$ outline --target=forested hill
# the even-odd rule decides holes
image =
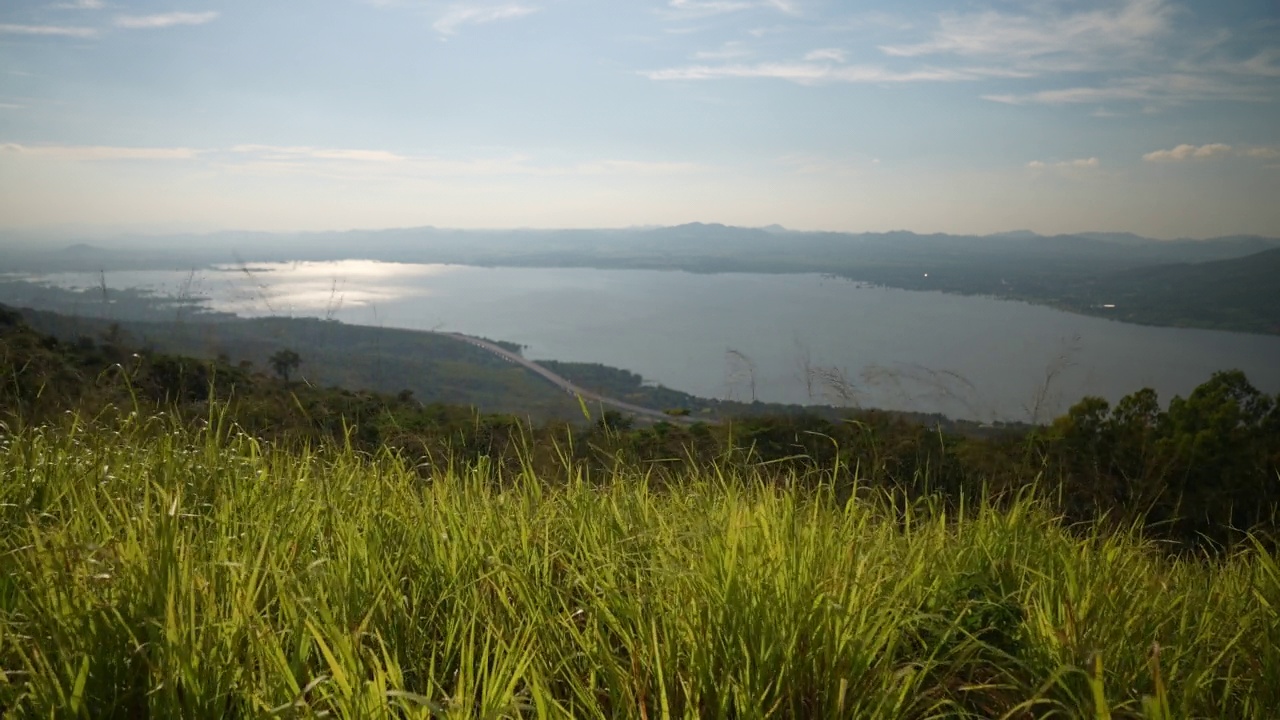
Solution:
[[[1091,288],[1090,299],[1094,303],[1114,304],[1115,319],[1164,325],[1224,327],[1262,333],[1280,333],[1280,249],[1271,249],[1241,258],[1209,262],[1176,264],[1134,268],[1105,275]]]

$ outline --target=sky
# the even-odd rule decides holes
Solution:
[[[1160,238],[1280,233],[1280,7],[1275,0],[321,0],[5,0],[0,5],[0,231],[205,231],[236,229],[284,231],[419,226],[505,228],[619,227],[704,222],[814,230],[986,233],[1025,229],[1046,233],[1123,230]]]

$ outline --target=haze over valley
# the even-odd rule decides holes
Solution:
[[[1011,301],[1133,324],[1272,335],[1280,332],[1280,208],[1271,198],[1280,170],[1273,7],[1254,1],[1231,10],[1196,0],[1100,0],[956,9],[928,1],[860,9],[820,0],[652,0],[609,10],[580,0],[445,3],[432,0],[327,0],[300,17],[243,0],[178,13],[149,1],[40,3],[10,5],[0,19],[0,267],[13,283],[59,272],[101,273],[98,284],[126,291],[131,270],[184,272],[244,264],[344,261],[510,268],[517,287],[571,282],[557,292],[583,300],[545,306],[484,281],[449,308],[378,293],[383,282],[325,270],[346,322],[416,328],[447,327],[520,343],[545,359],[603,362],[708,398],[735,393],[724,380],[726,352],[762,363],[755,396],[807,403],[821,400],[780,358],[827,342],[820,365],[849,379],[895,366],[973,384],[970,416],[1014,418],[1017,396],[1068,346],[1076,383],[1059,389],[1066,405],[1092,393],[1112,398],[1152,382],[1169,398],[1215,369],[1267,367],[1268,341],[1117,327],[955,296]],[[803,294],[816,274],[930,296],[890,292],[873,313],[848,299]],[[958,414],[955,397],[940,405],[920,386],[888,396],[862,386],[863,402]],[[696,300],[719,284],[764,282],[775,298],[750,290],[724,290],[732,321]],[[1173,349],[1188,369],[1165,376],[1151,360]],[[989,389],[976,376],[1018,368],[1009,389]],[[972,327],[970,358],[950,352],[956,327]],[[69,308],[31,301],[40,294],[15,288],[4,297],[45,310]],[[247,313],[314,311],[260,303]],[[232,307],[213,279],[210,308]],[[874,326],[874,355],[855,350]],[[554,339],[565,325],[590,342]],[[794,275],[794,280],[746,279],[755,274]],[[1091,338],[1130,334],[1124,346]],[[639,358],[666,355],[682,369]],[[930,350],[904,341],[928,335]]]
[[[633,719],[1276,718],[1280,692],[1280,15],[1276,0],[270,0],[5,0],[0,3],[0,717]]]
[[[1196,329],[1141,327],[1016,302],[897,289],[821,274],[693,273],[681,270],[619,270],[422,265],[360,261],[230,264],[200,271],[140,270],[40,275],[42,283],[81,291],[76,306],[62,309],[109,319],[128,319],[128,309],[113,307],[111,294],[125,288],[144,288],[160,295],[201,301],[200,308],[251,317],[278,315],[321,318],[372,326],[455,332],[516,342],[528,358],[596,363],[636,372],[646,380],[701,397],[790,404],[871,407],[929,413],[977,421],[1044,421],[1088,394],[1117,400],[1135,387],[1153,387],[1164,399],[1187,393],[1218,368],[1241,368],[1264,391],[1280,391],[1280,337]],[[23,285],[0,285],[0,301],[24,305]],[[169,319],[164,311],[150,310],[146,317]]]

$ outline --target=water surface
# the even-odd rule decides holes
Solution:
[[[1256,386],[1270,393],[1280,392],[1280,338],[1219,331],[1136,326],[1016,302],[885,288],[818,275],[698,274],[676,271],[503,268],[345,261],[328,263],[261,264],[188,273],[146,271],[105,275],[110,287],[147,287],[168,293],[206,296],[210,307],[249,316],[280,315],[329,317],[352,323],[459,332],[522,343],[529,358],[596,362],[636,371],[650,381],[705,397],[796,403],[838,403],[933,412],[980,420],[1049,418],[1086,394],[1115,399],[1143,387],[1154,387],[1163,399],[1187,393],[1218,369],[1242,368]],[[66,286],[97,286],[99,275],[61,274],[42,278]]]

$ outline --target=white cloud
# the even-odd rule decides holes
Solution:
[[[1280,159],[1280,146],[1262,146],[1236,147],[1222,143],[1211,143],[1202,145],[1181,144],[1173,148],[1154,151],[1143,155],[1144,160],[1152,162],[1171,162],[1228,156],[1267,160]]]
[[[9,143],[0,145],[0,153],[11,153],[27,157],[39,157],[70,161],[156,160],[186,160],[193,159],[200,155],[201,151],[189,148],[163,148],[100,146],[50,145],[27,145]]]
[[[231,153],[251,154],[266,160],[302,160],[306,159],[325,160],[339,160],[388,163],[406,161],[406,157],[390,152],[378,150],[338,149],[329,149],[300,146],[283,146],[249,145],[232,146]]]
[[[1075,159],[1055,162],[1046,162],[1037,160],[1027,163],[1027,168],[1035,170],[1053,169],[1064,170],[1082,170],[1095,169],[1100,166],[1100,160],[1096,157]]]
[[[566,165],[537,164],[529,155],[515,154],[500,157],[459,159],[403,154],[380,150],[257,145],[240,145],[230,148],[231,156],[225,160],[232,169],[273,174],[324,174],[330,176],[353,177],[394,176],[423,178],[438,177],[565,176],[590,176],[605,175],[656,176],[695,173],[706,169],[701,165],[685,162],[619,160],[615,159],[594,161]]]
[[[928,67],[904,71],[897,71],[878,66],[838,66],[808,62],[777,62],[772,63],[713,65],[697,65],[642,72],[640,74],[653,80],[665,81],[680,80],[706,80],[730,78],[760,78],[784,80],[802,84],[841,83],[885,83],[969,81],[987,77],[1008,77],[1008,71],[985,68],[950,68]]]
[[[1200,159],[1223,155],[1231,154],[1233,149],[1230,145],[1219,143],[1212,143],[1199,146],[1188,144],[1181,144],[1171,149],[1154,151],[1143,155],[1143,159],[1151,162],[1180,161],[1195,158]]]
[[[442,35],[455,35],[460,26],[471,24],[483,24],[498,21],[515,19],[527,16],[537,12],[538,8],[520,4],[506,4],[502,5],[481,7],[477,6],[455,5],[433,23],[433,28]]]
[[[132,15],[120,16],[115,19],[115,25],[122,28],[137,29],[150,29],[184,25],[201,25],[215,20],[220,14],[216,11],[207,11],[205,12],[177,12],[138,16]]]
[[[823,48],[814,50],[806,54],[803,59],[807,62],[826,61],[830,61],[840,63],[846,62],[847,55],[844,50],[832,48]]]
[[[96,36],[98,32],[95,28],[64,26],[11,24],[0,24],[0,34],[32,35],[37,36],[90,37]]]
[[[89,10],[105,8],[105,4],[104,0],[75,0],[71,2],[56,3],[49,6],[54,9],[81,10],[89,9]]]

